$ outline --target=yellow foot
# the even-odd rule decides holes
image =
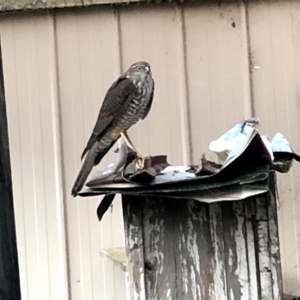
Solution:
[[[145,162],[145,158],[146,160],[147,156],[144,156],[139,153],[137,153],[136,157],[137,163],[141,169],[144,168]]]
[[[135,147],[128,136],[126,131],[125,131],[120,134],[123,139],[129,148],[133,150],[133,151],[137,153],[137,151]]]
[[[124,140],[128,147],[133,150],[136,154],[136,159],[138,164],[140,168],[144,168],[145,162],[145,158],[146,160],[147,156],[144,156],[138,152],[133,144],[130,139],[126,131],[125,131],[120,134],[121,136]]]

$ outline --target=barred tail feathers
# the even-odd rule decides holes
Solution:
[[[102,159],[112,147],[115,143],[119,137],[116,139],[110,139],[112,138],[107,139],[103,138],[101,143],[95,143],[88,152],[78,175],[74,184],[71,192],[72,196],[76,197],[77,193],[81,190],[92,169],[94,165],[98,165]]]
[[[81,190],[92,169],[94,165],[95,159],[96,156],[99,155],[99,152],[97,152],[95,147],[92,147],[88,153],[87,154],[83,164],[81,168],[73,186],[72,191],[71,193],[73,197],[76,197],[77,193]]]

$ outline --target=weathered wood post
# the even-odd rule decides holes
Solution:
[[[187,199],[169,199],[165,197],[154,197],[123,195],[123,208],[125,227],[126,249],[128,260],[127,266],[130,300],[168,300],[194,300],[198,299],[211,300],[233,299],[231,300],[282,299],[282,280],[280,260],[274,175],[272,171],[269,177],[269,192],[240,201],[224,201],[209,204]]]

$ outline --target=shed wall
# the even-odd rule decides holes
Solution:
[[[22,295],[24,300],[51,299],[125,299],[125,277],[121,270],[99,256],[100,248],[121,247],[124,243],[120,199],[114,202],[113,214],[107,213],[100,224],[96,219],[96,208],[101,198],[80,199],[70,197],[70,190],[81,163],[80,156],[93,126],[105,93],[112,81],[134,61],[145,60],[150,61],[156,84],[154,105],[148,117],[130,130],[130,136],[142,153],[167,154],[171,164],[197,163],[202,153],[207,152],[209,142],[243,119],[255,115],[261,119],[261,131],[271,137],[279,130],[291,140],[294,150],[300,152],[299,132],[300,18],[300,3],[296,1],[253,1],[247,6],[241,1],[209,1],[181,4],[144,4],[115,7],[105,6],[75,10],[70,9],[16,14],[1,17],[0,26],[12,167],[14,199]],[[300,168],[296,164],[291,173],[279,177],[280,208],[279,215],[284,287],[285,293],[300,294],[299,256],[300,252],[300,223],[296,215],[300,207]],[[97,168],[105,167],[114,158],[111,152]]]

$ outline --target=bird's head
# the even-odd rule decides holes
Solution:
[[[132,64],[126,72],[126,77],[131,78],[134,80],[139,81],[144,81],[151,77],[152,74],[151,73],[150,64],[147,62],[146,62],[143,61],[139,62]]]

